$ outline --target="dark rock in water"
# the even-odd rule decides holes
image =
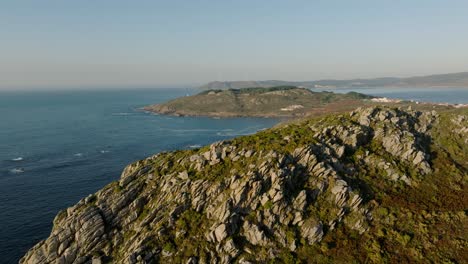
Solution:
[[[28,251],[20,263],[221,263],[308,262],[311,258],[327,262],[425,262],[462,261],[464,246],[467,242],[463,226],[466,222],[466,199],[459,200],[466,192],[468,120],[466,110],[459,110],[459,114],[428,112],[387,108],[363,108],[346,115],[340,115],[288,124],[249,136],[220,142],[198,149],[159,154],[127,166],[120,179],[57,215],[51,235]]]

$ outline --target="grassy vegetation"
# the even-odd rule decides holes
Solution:
[[[449,132],[454,129],[449,116],[443,113],[439,124],[433,130],[433,137],[432,152],[435,156],[432,162],[434,173],[425,176],[416,187],[404,186],[397,187],[382,176],[378,170],[360,168],[364,173],[360,174],[359,181],[366,184],[376,208],[373,212],[373,219],[370,230],[362,235],[356,235],[355,231],[349,230],[343,225],[339,226],[337,230],[328,234],[320,244],[300,247],[296,258],[302,263],[307,263],[311,259],[315,259],[319,263],[460,263],[468,261],[468,255],[465,250],[468,244],[468,237],[466,232],[468,225],[467,212],[468,204],[466,183],[468,174],[467,167],[454,161],[468,161],[467,147],[455,136]],[[366,147],[366,149],[381,154],[381,157],[386,157],[381,151],[381,147],[376,144]],[[365,149],[360,149],[355,154],[359,155]],[[319,217],[327,217],[325,213]],[[323,205],[323,201],[316,203]]]
[[[182,97],[159,105],[149,106],[144,109],[165,114],[169,114],[199,116],[217,116],[221,117],[244,116],[283,117],[301,116],[308,115],[312,113],[333,112],[351,109],[367,103],[361,99],[369,99],[369,96],[353,92],[347,94],[343,94],[328,92],[314,92],[308,89],[291,86],[280,86],[269,88],[254,88],[219,90],[212,90],[204,91],[196,95],[186,97]],[[300,106],[293,109],[287,110],[290,106]]]

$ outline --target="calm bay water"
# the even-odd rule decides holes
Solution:
[[[173,89],[171,90],[132,90],[53,92],[0,92],[0,263],[16,263],[26,250],[42,239],[48,236],[52,226],[52,220],[58,211],[74,204],[83,197],[98,190],[110,182],[118,179],[121,171],[126,164],[161,151],[188,148],[208,144],[215,141],[251,133],[275,125],[279,119],[243,118],[219,119],[206,118],[159,116],[137,111],[140,106],[163,101],[195,92],[194,90]],[[468,89],[445,89],[441,90],[425,89],[341,89],[337,92],[356,91],[385,97],[439,102],[468,103]]]

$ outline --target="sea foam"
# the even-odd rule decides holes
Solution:
[[[22,168],[14,168],[10,170],[10,172],[16,174],[23,173],[24,171],[24,169]]]

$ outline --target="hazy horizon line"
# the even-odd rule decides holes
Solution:
[[[174,84],[128,84],[124,85],[120,84],[85,84],[81,85],[71,84],[65,84],[37,85],[39,86],[31,85],[22,85],[0,86],[0,91],[48,91],[71,90],[117,90],[140,89],[194,89],[206,84],[213,82],[250,82],[273,81],[302,82],[313,82],[333,80],[339,81],[346,80],[360,80],[373,79],[396,78],[402,78],[425,77],[441,75],[468,73],[468,71],[459,71],[455,72],[436,73],[428,74],[390,76],[390,75],[375,77],[364,77],[342,78],[322,78],[302,80],[292,80],[277,78],[264,79],[260,80],[250,79],[215,80],[203,82],[198,82]]]

